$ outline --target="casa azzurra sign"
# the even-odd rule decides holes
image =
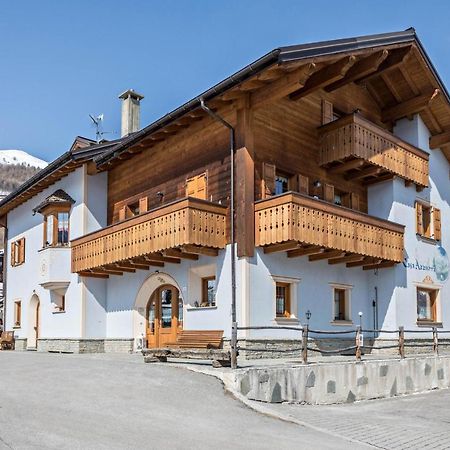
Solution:
[[[416,270],[433,272],[436,274],[436,278],[442,282],[446,282],[449,276],[450,266],[448,254],[444,248],[439,245],[436,249],[435,254],[426,262],[421,261],[417,258],[412,258],[406,257],[402,264],[408,269],[412,269]]]

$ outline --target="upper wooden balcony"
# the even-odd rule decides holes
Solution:
[[[299,193],[288,192],[284,194],[256,202],[255,209],[256,246],[263,246],[265,253],[287,251],[288,258],[309,255],[309,260],[314,261],[328,259],[329,264],[346,263],[348,267],[362,266],[366,269],[388,267],[403,261],[404,239],[404,226],[384,220],[353,210],[322,201]]]
[[[199,253],[213,256],[218,254],[218,250],[225,247],[227,242],[227,208],[221,205],[189,197],[163,206],[143,214],[107,227],[72,241],[72,271],[84,276],[107,277],[112,274],[121,275],[125,272],[134,272],[138,269],[149,269],[149,266],[163,266],[165,262],[179,263],[181,258],[198,259]]]
[[[410,182],[415,183],[418,188],[428,187],[429,163],[429,155],[424,151],[402,140],[358,114],[354,113],[320,127],[319,132],[321,137],[320,158],[320,165],[328,168],[332,172],[344,174],[347,179],[358,179],[368,183],[386,179],[396,175]]]

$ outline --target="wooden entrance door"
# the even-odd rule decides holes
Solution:
[[[146,335],[148,348],[156,348],[165,346],[176,341],[177,333],[182,327],[182,301],[179,297],[179,291],[175,286],[169,285],[165,285],[155,290],[150,299],[147,305],[146,312],[146,322],[147,326]]]

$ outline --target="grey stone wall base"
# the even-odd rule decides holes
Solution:
[[[70,353],[111,353],[115,352],[120,353],[128,353],[132,351],[133,347],[133,339],[81,339],[59,338],[53,338],[49,339],[38,339],[37,350],[41,352]]]
[[[450,356],[439,357],[419,355],[404,359],[367,360],[360,362],[335,362],[325,363],[319,362],[309,365],[302,365],[275,367],[255,367],[238,369],[228,381],[232,390],[237,391],[248,399],[271,403],[292,402],[315,404],[349,403],[360,400],[392,397],[441,388],[450,388]]]
[[[25,338],[23,339],[15,339],[15,350],[18,351],[26,351],[27,349],[27,339]]]

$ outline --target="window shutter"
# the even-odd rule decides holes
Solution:
[[[11,255],[10,259],[11,263],[11,266],[15,266],[16,264],[15,252],[16,242],[12,242],[11,245]]]
[[[262,190],[262,198],[266,198],[274,195],[275,191],[275,186],[276,166],[272,164],[267,163],[263,163]]]
[[[123,207],[119,209],[119,221],[122,221],[126,219],[126,206],[123,206]]]
[[[139,211],[141,214],[148,211],[148,197],[144,197],[139,200]]]
[[[187,180],[186,185],[186,196],[188,197],[192,197],[195,195],[197,182],[195,177]]]
[[[323,189],[324,200],[328,202],[334,203],[334,186],[329,184],[324,184]]]
[[[207,192],[207,178],[205,173],[191,178],[186,181],[186,197],[193,197],[207,200],[206,199]]]
[[[433,207],[433,223],[434,239],[437,240],[441,240],[441,213],[440,209],[436,208]]]
[[[322,125],[324,125],[334,120],[333,113],[333,104],[330,102],[326,100],[322,100]]]
[[[350,195],[350,203],[351,209],[358,210],[360,210],[360,206],[359,195],[355,193],[352,192]]]
[[[298,177],[298,191],[306,195],[309,195],[309,177],[299,174]]]
[[[417,234],[423,235],[424,230],[423,227],[423,215],[422,204],[418,202],[417,201],[415,205],[416,211],[416,230]]]
[[[18,243],[19,247],[19,253],[18,257],[19,261],[19,264],[23,264],[25,261],[25,238],[21,238]]]

